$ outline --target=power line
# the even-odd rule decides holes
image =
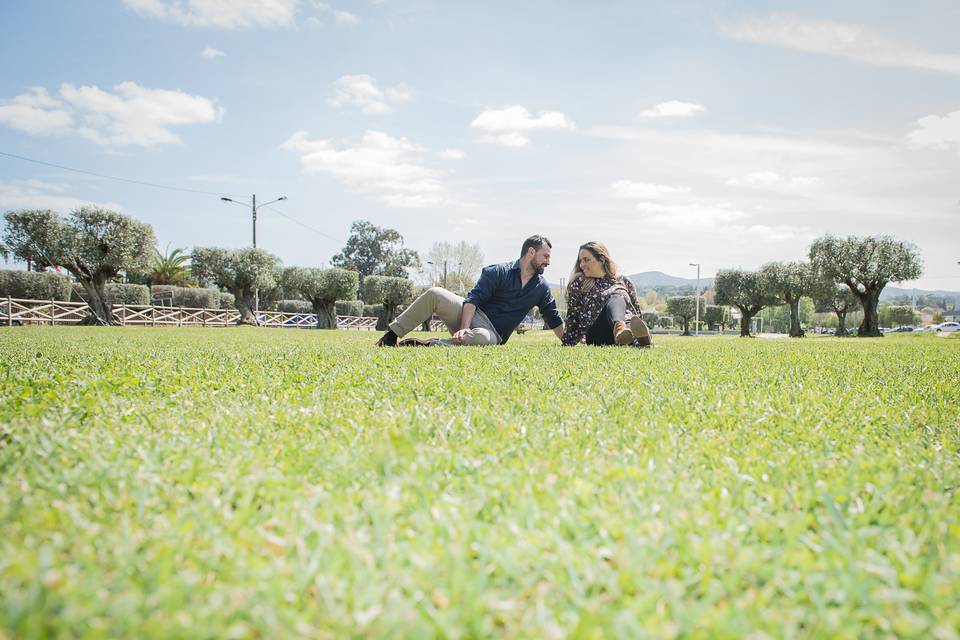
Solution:
[[[43,161],[18,155],[0,151],[0,155],[11,158],[46,166],[101,178],[167,190],[207,195],[218,196],[229,195],[237,197],[243,197],[236,194],[230,194],[222,192],[214,192],[160,184],[156,183],[113,176],[53,163]]]
[[[280,210],[275,208],[271,205],[264,205],[262,208],[270,209],[272,211],[303,227],[338,243],[342,243],[343,240],[332,236],[285,213]]]

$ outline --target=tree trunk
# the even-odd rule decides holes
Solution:
[[[430,325],[432,318],[432,314],[431,317],[426,319],[422,324],[421,327],[421,331],[427,332],[431,331],[431,329]]]
[[[689,328],[689,318],[683,317],[682,322],[683,331],[681,335],[686,336],[691,335]]]
[[[740,308],[741,313],[740,326],[740,337],[751,337],[750,328],[750,324],[754,314],[751,314],[742,308]]]
[[[254,311],[255,301],[255,294],[252,289],[232,290],[235,297],[235,303],[240,315],[237,322],[238,325],[247,325],[258,326],[258,320]]]
[[[799,298],[791,300],[787,300],[790,308],[790,320],[789,337],[803,337],[803,333],[800,325],[799,312]]]
[[[880,288],[867,290],[859,295],[864,313],[863,320],[858,330],[858,337],[883,337],[879,329],[878,302]]]
[[[848,336],[849,334],[845,327],[845,323],[846,311],[841,312],[835,310],[838,320],[838,327],[835,333],[835,336],[840,337]]]
[[[389,329],[389,325],[395,318],[397,314],[397,309],[398,305],[383,303],[383,310],[381,314],[378,318],[376,329],[382,331]]]
[[[82,277],[80,281],[87,295],[87,303],[91,314],[81,322],[83,324],[103,326],[118,324],[113,315],[107,298],[106,287],[106,278],[95,274],[92,279]]]
[[[335,301],[325,300],[314,300],[312,303],[314,312],[317,317],[316,329],[337,329],[337,322],[336,305]]]

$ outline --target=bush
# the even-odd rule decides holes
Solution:
[[[364,304],[362,314],[365,317],[380,317],[383,313],[383,304],[374,304],[372,305]]]
[[[107,303],[111,305],[125,304],[130,305],[150,305],[150,289],[146,285],[113,283],[106,284]],[[74,302],[87,302],[88,295],[82,284],[73,282],[70,300]]]
[[[336,314],[339,316],[362,316],[364,312],[364,303],[360,300],[342,300],[336,302]]]
[[[151,295],[172,290],[173,295],[170,306],[177,307],[195,308],[220,309],[220,293],[217,289],[183,287],[168,285],[155,285],[150,288]]]
[[[0,270],[0,296],[23,299],[42,300],[55,300],[66,301],[70,300],[71,290],[70,278],[62,274],[51,272],[34,272],[10,270]]]
[[[288,313],[309,314],[313,314],[313,307],[311,302],[304,300],[279,300],[277,303],[277,309],[282,312]]]
[[[232,293],[224,292],[219,292],[219,309],[236,309],[235,302],[235,297]]]
[[[106,286],[107,300],[108,304],[115,305],[123,304],[130,305],[150,305],[150,289],[146,285],[113,283],[108,283]]]

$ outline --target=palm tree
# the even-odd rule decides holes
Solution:
[[[183,249],[179,248],[170,251],[168,243],[166,254],[162,254],[158,249],[154,249],[155,253],[153,262],[150,267],[149,280],[152,285],[194,286],[189,263],[190,257]]]

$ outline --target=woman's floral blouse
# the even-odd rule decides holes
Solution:
[[[561,342],[565,345],[574,345],[582,342],[587,331],[596,321],[611,296],[618,295],[624,297],[626,304],[626,321],[641,313],[638,297],[634,284],[627,278],[620,276],[596,278],[588,278],[580,273],[570,281],[567,291],[568,308],[565,329]]]

